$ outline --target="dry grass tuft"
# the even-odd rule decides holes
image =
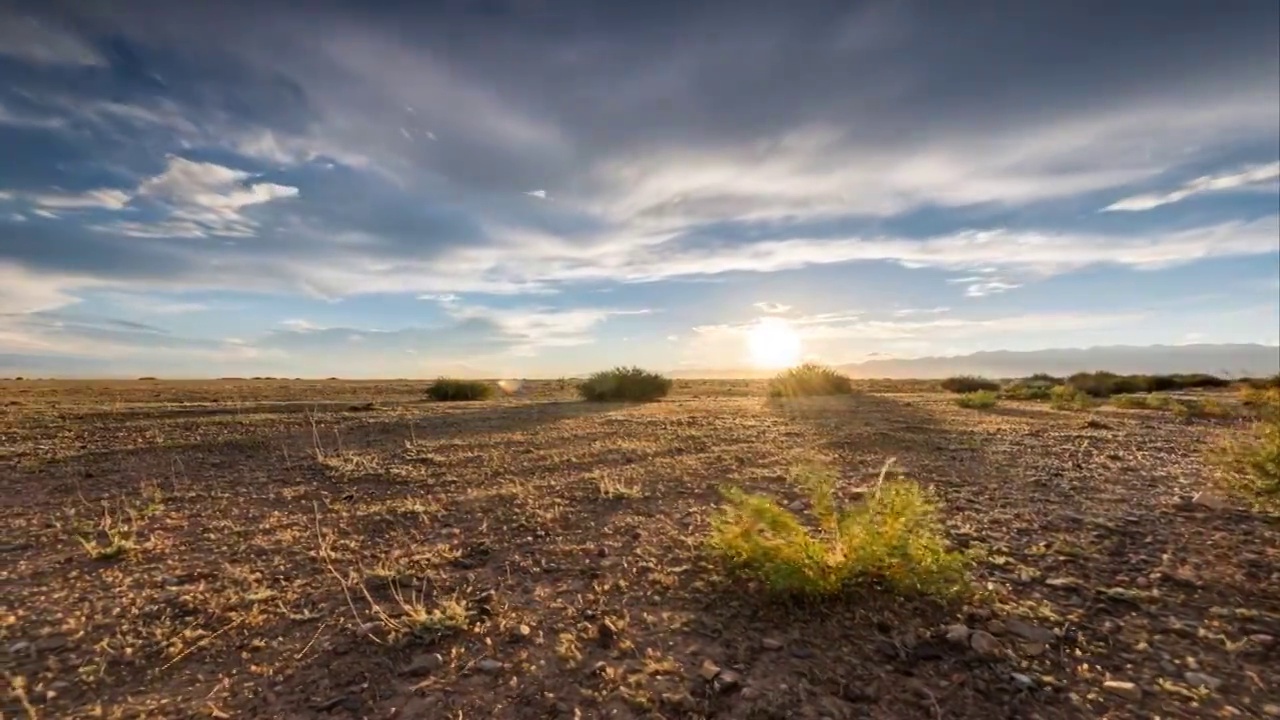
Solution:
[[[886,478],[889,467],[886,463],[876,486],[859,503],[843,506],[836,500],[837,479],[829,470],[814,468],[799,469],[792,477],[806,489],[818,527],[811,530],[800,517],[771,497],[730,489],[725,492],[726,502],[714,522],[709,546],[735,572],[762,581],[771,591],[819,597],[837,594],[853,583],[876,583],[902,595],[954,595],[966,587],[966,558],[946,548],[935,502],[927,491],[909,480]]]
[[[830,367],[813,363],[806,363],[799,366],[791,368],[777,375],[769,381],[767,390],[769,397],[793,397],[842,395],[852,393],[852,384],[849,378]]]
[[[999,403],[999,395],[993,391],[984,390],[964,394],[954,400],[959,407],[970,409],[988,409],[993,408]]]
[[[432,385],[427,388],[426,393],[431,399],[438,401],[473,401],[490,399],[494,392],[494,387],[490,384],[483,381],[442,378],[436,380]]]
[[[652,401],[666,396],[672,388],[672,381],[665,376],[634,367],[617,367],[610,370],[597,372],[590,376],[578,386],[579,395],[586,401],[615,401],[638,402]]]
[[[1273,512],[1280,512],[1280,413],[1273,413],[1258,422],[1249,437],[1228,441],[1218,448],[1215,458],[1220,469],[1220,481],[1229,492],[1243,499],[1257,509]]]

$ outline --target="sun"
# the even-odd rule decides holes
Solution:
[[[779,318],[762,318],[748,331],[747,344],[751,362],[759,368],[783,368],[793,366],[799,361],[801,354],[801,341],[797,333],[786,320]]]

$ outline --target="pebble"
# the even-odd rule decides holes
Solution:
[[[1028,657],[1038,657],[1044,654],[1048,648],[1047,644],[1040,642],[1031,642],[1027,643],[1023,643],[1020,647],[1021,654]]]
[[[1272,704],[1267,704],[1262,707],[1262,713],[1269,717],[1280,717],[1280,705]]]
[[[475,667],[480,671],[492,674],[499,672],[505,667],[504,663],[490,658],[484,658],[476,662]]]
[[[1249,639],[1256,644],[1266,647],[1273,645],[1276,641],[1275,637],[1267,634],[1259,633],[1248,636]]]
[[[61,649],[69,643],[66,637],[57,635],[43,637],[37,640],[34,645],[37,650],[46,651],[51,651]]]
[[[617,639],[618,631],[615,625],[610,620],[606,619],[600,622],[597,627],[597,640],[599,645],[603,648],[607,649],[613,646]]]
[[[740,687],[742,683],[742,676],[738,673],[728,670],[722,670],[715,678],[713,683],[717,691],[721,693],[728,693]]]
[[[1008,621],[1006,626],[1008,631],[1021,638],[1032,642],[1047,643],[1052,642],[1057,636],[1050,630],[1032,625],[1020,620],[1015,619]]]
[[[790,655],[799,659],[807,659],[813,657],[814,651],[806,645],[793,645],[790,649]]]
[[[983,656],[997,656],[1003,653],[1003,648],[1000,642],[990,633],[983,631],[974,631],[969,640],[970,647]]]
[[[951,642],[959,644],[967,644],[973,631],[968,625],[961,624],[950,625],[946,630],[946,639]]]
[[[709,659],[704,659],[704,660],[698,672],[703,679],[709,682],[715,679],[721,672],[721,668]]]
[[[441,668],[444,664],[444,658],[438,653],[428,653],[414,656],[409,665],[405,667],[402,673],[406,675],[416,675],[429,673]]]
[[[1006,626],[1004,622],[997,620],[993,620],[987,623],[987,631],[994,635],[1003,635],[1006,631]]]
[[[510,637],[510,641],[514,643],[522,642],[528,639],[532,632],[531,628],[526,624],[519,624],[513,628]]]
[[[1019,673],[1011,673],[1011,677],[1016,687],[1022,690],[1028,690],[1035,687],[1035,680],[1027,675]]]
[[[791,503],[786,507],[793,512],[798,512],[804,510],[806,506],[804,500],[796,500]]]
[[[27,653],[33,648],[33,644],[28,641],[19,641],[10,645],[8,649],[9,654],[16,655]]]
[[[1068,588],[1074,588],[1080,584],[1077,579],[1069,577],[1056,577],[1045,580],[1044,584],[1050,587],[1063,589]]]
[[[784,645],[782,641],[772,638],[763,638],[761,644],[765,650],[773,651],[780,650]]]
[[[1140,687],[1132,682],[1112,680],[1103,683],[1103,689],[1119,697],[1135,702],[1141,700],[1142,696],[1142,691]]]
[[[743,700],[750,701],[758,699],[762,696],[761,691],[752,687],[744,687],[739,695]]]
[[[1183,674],[1184,680],[1191,686],[1207,688],[1212,691],[1217,690],[1222,684],[1222,680],[1211,676],[1201,672],[1189,671]]]

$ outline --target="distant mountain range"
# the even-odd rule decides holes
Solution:
[[[1226,377],[1274,375],[1280,371],[1280,347],[1255,344],[1195,344],[1191,345],[1116,346],[1036,350],[1032,351],[991,351],[951,357],[885,358],[838,366],[839,370],[855,378],[936,378],[970,374],[996,378],[1023,377],[1036,373],[1045,373],[1062,376],[1082,371],[1104,370],[1124,374],[1208,373]],[[750,370],[683,370],[672,373],[675,377],[759,377],[773,374]]]

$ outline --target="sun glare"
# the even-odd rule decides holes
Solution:
[[[780,318],[762,318],[748,331],[747,342],[751,362],[760,368],[784,368],[794,365],[799,361],[801,353],[801,343],[800,338],[788,322]]]

